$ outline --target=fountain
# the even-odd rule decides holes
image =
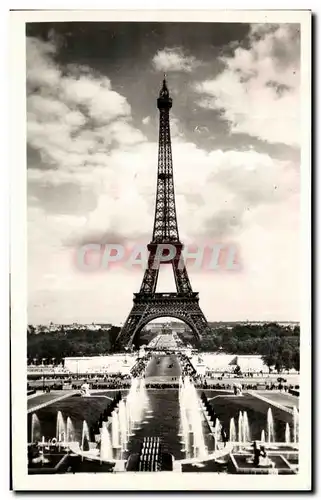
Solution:
[[[85,448],[89,447],[89,441],[90,441],[88,424],[87,423],[85,419],[83,422],[82,430],[81,447],[81,448],[83,451],[87,451]]]
[[[267,442],[270,443],[274,442],[275,441],[275,437],[274,424],[273,416],[271,408],[269,408],[267,414]]]
[[[68,415],[66,425],[66,441],[69,442],[75,441],[75,430],[72,422],[70,417]]]
[[[288,444],[291,442],[290,427],[288,423],[286,423],[285,434],[285,443]]]
[[[133,379],[126,400],[116,398],[116,403],[119,401],[118,407],[115,408],[107,419],[107,414],[101,414],[98,423],[99,430],[100,454],[98,448],[90,444],[90,433],[86,420],[83,421],[82,434],[80,448],[83,451],[91,451],[90,455],[102,461],[106,461],[121,458],[122,453],[126,451],[129,437],[134,434],[135,427],[139,422],[145,409],[148,404],[148,397],[144,380],[142,379]],[[63,428],[68,441],[74,440],[75,432],[71,419],[68,416],[67,423],[67,429],[63,421],[62,415],[58,411],[57,422],[57,429],[59,426],[59,434],[61,434],[61,428]],[[98,432],[92,431],[97,436]]]
[[[101,461],[105,461],[112,460],[113,458],[113,451],[111,442],[109,432],[105,423],[103,423],[100,433],[100,459]]]
[[[35,443],[41,440],[41,429],[40,422],[36,414],[34,413],[33,412],[31,419],[31,443]]]
[[[237,438],[236,431],[235,421],[233,417],[230,419],[229,434],[229,441],[232,442],[236,442]]]
[[[251,441],[250,426],[249,428],[248,416],[246,411],[244,411],[243,416],[243,438],[244,442],[249,442]]]
[[[217,417],[215,424],[214,437],[215,435],[215,448],[218,449],[218,443],[220,439],[221,431],[222,427],[219,419]]]
[[[120,441],[121,449],[125,452],[128,439],[128,425],[126,407],[124,400],[121,400],[119,404],[119,423],[120,437]]]
[[[141,405],[144,410],[147,407],[148,403],[148,397],[144,378],[141,378],[139,384],[138,392]]]
[[[251,441],[251,436],[250,429],[247,412],[243,411],[245,412],[239,411],[238,422],[238,434],[236,434],[235,424],[234,419],[230,419],[233,420],[233,433],[236,442],[236,438],[239,443],[247,443]],[[231,421],[230,423],[230,434],[231,432]],[[230,440],[231,442],[231,437]]]
[[[65,442],[66,440],[66,426],[61,411],[59,411],[57,412],[56,431],[56,438],[59,443]]]
[[[296,407],[293,407],[293,441],[294,443],[298,443],[299,439],[299,415],[298,411]]]
[[[190,451],[190,445],[189,447],[190,442],[189,435],[190,427],[187,416],[186,409],[182,406],[184,405],[180,405],[180,431],[179,435],[182,437],[181,442],[183,443],[183,447],[182,451],[186,453],[186,455],[189,455]]]
[[[136,425],[141,422],[145,410],[148,405],[148,397],[144,379],[133,378],[129,392],[126,399],[126,405],[128,425],[129,428],[128,431],[131,435],[134,430]]]
[[[112,435],[112,447],[116,449],[120,447],[119,432],[119,415],[117,411],[118,410],[114,410],[112,414],[112,421],[111,425]]]
[[[181,433],[183,440],[185,453],[189,455],[190,438],[192,442],[193,452],[193,458],[199,458],[207,456],[207,450],[205,444],[202,425],[202,416],[200,410],[198,395],[194,385],[193,385],[188,377],[184,378],[185,379],[180,378],[179,383],[179,396],[181,424]]]
[[[240,410],[238,420],[238,442],[241,443],[243,442],[243,414]]]
[[[44,436],[42,439],[43,448],[38,450],[39,455],[36,457],[32,459],[32,463],[35,464],[39,463],[44,464],[46,464],[50,462],[50,461],[46,456],[45,458],[44,451]]]
[[[194,457],[201,458],[206,456],[207,452],[204,439],[202,425],[202,421],[200,417],[200,412],[198,407],[195,407],[192,412],[191,416],[192,420],[193,445]]]
[[[261,442],[265,443],[265,431],[264,428],[261,432]]]
[[[116,398],[114,402],[119,402],[118,407],[114,405],[114,409],[107,419],[107,410],[101,414],[97,423],[91,427],[91,433],[86,420],[83,421],[81,439],[79,444],[76,443],[75,429],[72,421],[69,416],[65,424],[62,413],[58,410],[57,417],[57,424],[56,429],[57,441],[65,446],[69,443],[68,447],[76,452],[77,449],[83,452],[91,452],[85,456],[99,458],[101,462],[116,459],[120,459],[123,452],[127,451],[127,444],[130,435],[133,435],[134,426],[140,421],[143,412],[148,404],[148,396],[144,380],[142,379],[133,379],[128,395],[126,400]],[[91,443],[91,434],[95,434],[95,440],[99,443],[98,447]],[[36,428],[36,419],[33,417],[33,428]]]

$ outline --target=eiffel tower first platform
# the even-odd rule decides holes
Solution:
[[[156,203],[154,225],[152,241],[147,245],[149,256],[145,272],[139,293],[134,293],[133,306],[116,342],[117,346],[130,346],[146,324],[152,320],[161,317],[172,317],[183,321],[190,327],[193,333],[196,345],[207,342],[213,334],[199,305],[198,292],[194,292],[191,285],[182,255],[183,245],[180,241],[176,213],[174,186],[169,112],[172,106],[172,102],[165,78],[157,101],[157,106],[159,110],[159,136],[158,169]],[[160,265],[172,265],[176,287],[176,293],[156,293],[156,288]],[[166,262],[159,261],[158,245],[170,245],[176,249],[176,254],[171,260],[169,251]]]

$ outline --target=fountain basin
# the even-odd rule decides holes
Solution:
[[[253,464],[253,456],[248,454],[240,453],[231,453],[231,464],[234,470],[234,473],[241,474],[268,474],[272,471],[276,474],[295,474],[295,469],[285,458],[282,454],[270,453],[265,463],[260,464],[256,468]]]

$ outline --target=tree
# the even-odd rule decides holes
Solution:
[[[282,371],[283,365],[282,359],[281,358],[277,358],[275,364],[275,368],[278,374]]]
[[[280,354],[280,362],[283,367],[285,370],[289,370],[293,365],[293,351],[290,347],[290,346],[283,349],[282,350]]]
[[[271,371],[272,366],[275,366],[277,360],[276,355],[277,354],[271,353],[268,354],[263,356],[263,361],[266,366],[268,366],[269,372]]]
[[[300,326],[296,325],[293,330],[293,335],[297,337],[300,337]]]
[[[292,365],[295,370],[299,372],[300,370],[300,349],[298,348],[296,348],[293,353],[292,361]]]

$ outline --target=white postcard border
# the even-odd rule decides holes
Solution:
[[[241,491],[248,490],[310,490],[311,484],[311,365],[311,156],[311,13],[307,11],[86,11],[16,11],[10,13],[10,133],[11,193],[11,328],[12,370],[11,374],[12,394],[12,465],[13,487],[16,491],[39,490],[44,491],[64,490],[111,491],[115,490],[160,491],[190,490],[194,491],[221,490]],[[300,427],[300,462],[299,473],[294,476],[250,476],[203,473],[161,473],[137,474],[133,473],[103,474],[92,474],[31,476],[27,474],[27,456],[26,452],[27,434],[26,416],[27,412],[26,381],[27,273],[26,173],[25,26],[25,22],[68,21],[143,21],[220,22],[292,22],[301,24],[301,122],[302,126],[301,175],[301,260],[299,264],[301,268],[301,340],[300,407],[305,409],[306,421]]]

